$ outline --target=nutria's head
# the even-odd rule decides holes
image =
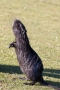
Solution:
[[[25,27],[20,20],[15,20],[12,28],[15,36],[17,37],[20,36],[24,36],[22,35],[26,34],[26,30]]]

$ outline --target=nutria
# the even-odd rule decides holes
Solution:
[[[38,55],[32,48],[30,45],[29,40],[27,34],[26,28],[25,27],[20,20],[15,20],[12,28],[13,30],[13,32],[15,36],[15,41],[10,44],[10,47],[14,47],[15,49],[15,50],[19,64],[20,67],[22,72],[26,75],[28,79],[32,81],[31,83],[24,83],[28,85],[33,85],[37,82],[40,82],[45,85],[47,85],[49,84],[45,81],[44,81],[42,73],[43,71],[43,66],[42,61],[40,57]]]

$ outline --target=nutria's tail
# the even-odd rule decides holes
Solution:
[[[47,82],[42,78],[41,80],[40,78],[40,83],[46,86],[48,86],[50,84]]]
[[[56,90],[60,90],[60,88],[59,88],[56,86],[54,86],[45,81],[44,81],[43,77],[40,81],[43,85],[53,88]]]

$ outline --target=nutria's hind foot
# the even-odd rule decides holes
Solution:
[[[31,85],[31,86],[35,84],[35,83],[37,83],[32,81],[31,83],[23,83],[26,85]]]
[[[18,78],[22,80],[25,80],[30,81],[30,79],[20,76]]]

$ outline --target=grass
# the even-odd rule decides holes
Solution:
[[[18,62],[17,61],[14,49],[9,49],[8,47],[10,42],[14,41],[14,36],[12,30],[12,24],[15,19],[20,19],[24,24],[26,26],[27,32],[30,42],[31,45],[41,58],[45,68],[43,73],[44,79],[50,83],[51,84],[55,86],[60,87],[60,0],[45,0],[47,1],[41,0],[31,0],[33,1],[25,0],[0,0],[0,90],[54,90],[54,89],[50,87],[46,87],[41,85],[38,83],[37,83],[33,86],[26,86],[22,83],[26,82],[21,80],[17,77],[22,76],[26,76],[20,71]]]

